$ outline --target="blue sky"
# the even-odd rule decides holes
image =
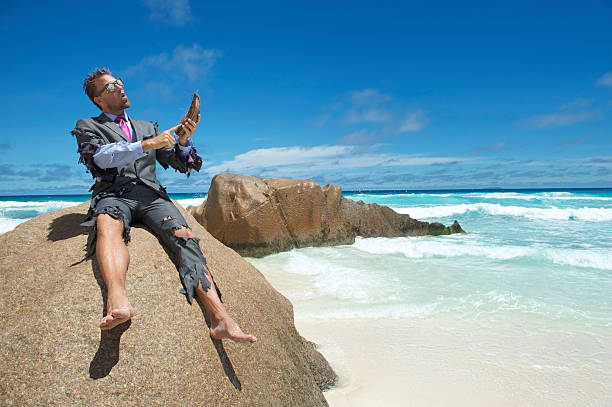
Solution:
[[[144,0],[129,2],[2,2],[0,9],[1,77],[0,194],[86,193],[93,181],[78,160],[76,141],[70,133],[79,118],[100,114],[82,91],[82,80],[93,68],[106,66],[124,80],[132,106],[127,112],[134,118],[159,122],[161,129],[176,125],[188,107],[192,93],[197,90],[203,101],[203,119],[193,139],[206,164],[202,171],[189,177],[159,168],[158,176],[171,192],[206,192],[213,175],[226,171],[258,176],[300,178],[341,185],[345,189],[390,189],[612,187],[612,2],[601,1],[345,2],[211,2]]]

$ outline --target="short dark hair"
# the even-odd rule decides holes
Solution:
[[[101,111],[103,109],[94,101],[94,97],[97,96],[96,79],[104,75],[113,75],[108,68],[101,68],[103,69],[96,68],[92,73],[87,76],[84,81],[83,88],[85,92],[89,98]]]

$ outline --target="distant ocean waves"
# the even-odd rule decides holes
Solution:
[[[0,234],[3,234],[13,229],[22,223],[34,217],[44,213],[78,205],[90,199],[89,195],[59,195],[55,196],[22,196],[0,197]],[[201,194],[170,194],[171,198],[174,199],[185,208],[190,205],[197,206],[201,205],[205,199],[205,195]]]
[[[533,219],[558,220],[610,221],[612,220],[612,208],[585,207],[567,208],[563,208],[552,206],[547,208],[506,205],[494,203],[474,203],[472,204],[466,204],[435,206],[428,206],[397,208],[393,208],[397,213],[409,214],[412,218],[419,219],[453,216],[464,214],[467,212],[479,211],[489,215],[500,215],[522,217]],[[604,200],[608,198],[595,198]]]
[[[77,205],[84,201],[64,200],[4,200],[0,201],[0,235],[13,229],[18,225],[34,217],[44,213]]]

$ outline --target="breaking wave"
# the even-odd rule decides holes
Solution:
[[[352,247],[371,254],[390,254],[397,253],[402,254],[408,258],[446,258],[464,256],[475,256],[498,260],[506,260],[524,257],[545,259],[559,264],[582,267],[589,267],[607,270],[612,270],[612,262],[610,262],[610,251],[602,248],[584,249],[552,248],[546,248],[530,246],[502,245],[490,245],[474,242],[464,242],[460,239],[427,239],[406,237],[408,238],[357,238]]]
[[[597,208],[593,207],[571,208],[563,208],[553,207],[545,208],[514,206],[506,206],[498,204],[486,203],[475,203],[473,204],[465,204],[423,207],[403,207],[405,208],[392,207],[397,212],[403,214],[407,214],[416,219],[444,217],[455,215],[463,214],[468,212],[479,211],[492,215],[500,215],[522,217],[533,219],[556,220],[572,220],[595,221],[595,222],[612,220],[612,208]]]

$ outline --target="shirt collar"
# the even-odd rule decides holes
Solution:
[[[110,113],[104,112],[104,113],[110,120],[115,121],[115,119],[119,116]],[[122,116],[126,122],[129,122],[129,120],[127,115],[124,111],[124,113]]]

